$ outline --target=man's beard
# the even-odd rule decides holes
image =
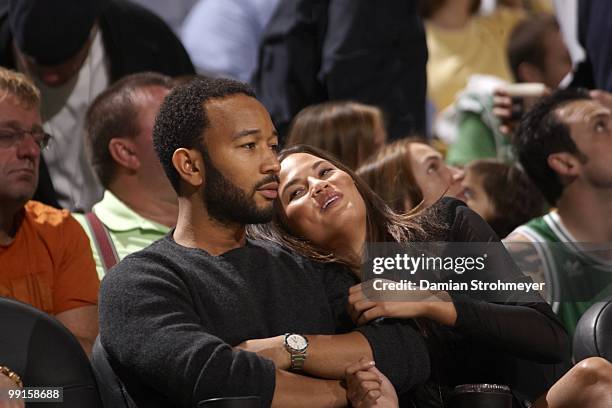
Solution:
[[[221,174],[212,162],[208,154],[204,151],[205,181],[205,185],[203,191],[203,198],[209,214],[213,218],[223,224],[238,223],[244,225],[265,223],[271,221],[273,216],[274,210],[271,202],[268,208],[258,209],[254,196],[258,188],[270,182],[278,182],[278,177],[275,175],[270,175],[255,185],[249,195],[242,190]]]

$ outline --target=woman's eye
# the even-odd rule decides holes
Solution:
[[[328,168],[324,168],[326,169],[322,169],[319,173],[319,177],[323,177],[333,170],[334,169]]]
[[[279,152],[279,145],[277,144],[272,144],[269,148],[275,152]]]
[[[297,189],[293,191],[289,194],[289,201],[291,201],[299,196],[303,190],[301,189]]]
[[[438,165],[436,164],[429,166],[427,170],[428,175],[429,174],[433,174],[432,173],[437,171],[438,169]]]

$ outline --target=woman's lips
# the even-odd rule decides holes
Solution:
[[[325,211],[332,207],[338,203],[340,202],[343,197],[343,194],[339,192],[333,192],[333,193],[326,195],[322,201],[321,199],[320,205],[321,211]]]

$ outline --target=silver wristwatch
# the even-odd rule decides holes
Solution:
[[[285,349],[289,352],[291,360],[291,364],[290,369],[293,371],[302,371],[307,355],[308,341],[306,337],[302,335],[293,333],[287,333],[284,338],[284,345]]]

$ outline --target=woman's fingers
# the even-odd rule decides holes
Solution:
[[[373,371],[374,366],[374,362],[364,357],[358,362],[348,367],[345,371],[345,375],[347,386],[347,397],[353,407],[365,407],[373,405],[377,399],[381,396],[381,385],[383,378],[379,375],[377,371]]]
[[[361,313],[357,319],[357,324],[362,325],[380,317],[385,317],[385,312],[384,314],[383,309],[377,306],[378,307],[375,307],[365,311],[366,312]]]

